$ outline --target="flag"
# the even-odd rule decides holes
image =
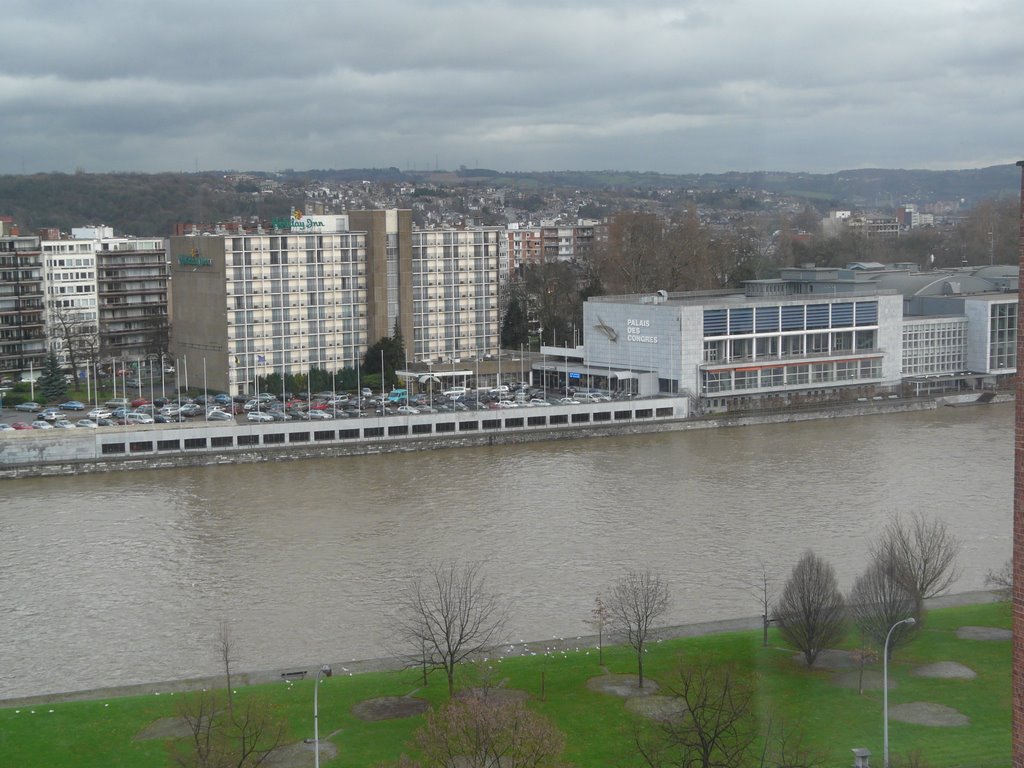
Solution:
[[[257,355],[257,362],[262,364],[267,362],[266,361],[265,356],[260,354],[261,355]]]
[[[234,362],[236,366],[240,366],[241,364],[239,359],[236,355],[236,357],[234,357]]]

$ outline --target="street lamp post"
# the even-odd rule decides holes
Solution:
[[[321,676],[328,677],[332,676],[332,668],[324,663],[318,671],[315,679],[314,694],[314,735],[315,757],[315,768],[319,768],[319,747],[318,724],[318,694],[319,684]]]
[[[892,633],[900,624],[915,625],[916,619],[912,616],[893,624],[888,631],[883,649],[883,768],[889,768],[888,731],[888,696],[887,673],[888,649]]]

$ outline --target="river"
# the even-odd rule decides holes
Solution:
[[[0,481],[0,698],[163,680],[217,673],[216,639],[222,624],[231,628],[237,670],[272,669],[386,655],[395,598],[418,573],[445,559],[482,561],[491,585],[512,605],[509,640],[583,634],[595,596],[627,568],[651,568],[667,578],[673,598],[667,625],[758,614],[757,597],[743,585],[757,578],[762,560],[780,585],[803,550],[810,547],[833,563],[844,590],[863,568],[869,543],[893,512],[921,511],[945,520],[963,542],[957,591],[982,588],[985,574],[1011,555],[1013,404],[786,424],[317,460]]]

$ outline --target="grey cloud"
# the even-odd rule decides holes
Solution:
[[[983,156],[1000,163],[1019,154],[1021,46],[1014,36],[1024,24],[1024,5],[1012,0],[980,0],[970,8],[954,0],[911,0],[899,5],[870,0],[852,6],[793,0],[784,6],[752,0],[612,3],[608,0],[541,2],[402,0],[382,6],[313,2],[299,5],[179,2],[164,4],[112,2],[31,4],[12,0],[4,10],[5,45],[0,47],[1,171],[47,169],[178,170],[181,157],[201,157],[203,166],[253,168],[424,164],[438,156],[442,165],[477,163],[507,169],[620,167],[640,170],[701,171],[756,168],[825,170],[867,164],[951,167]]]

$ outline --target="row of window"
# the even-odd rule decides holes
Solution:
[[[703,362],[726,362],[772,358],[788,358],[812,355],[872,350],[876,348],[877,330],[833,331],[814,333],[773,336],[708,339],[704,343]]]
[[[365,233],[339,233],[326,235],[272,236],[262,237],[238,237],[230,238],[225,241],[228,249],[235,252],[271,251],[332,250],[343,250],[355,247],[361,248],[365,247]]]
[[[840,361],[734,370],[704,371],[702,385],[705,394],[762,389],[777,389],[824,383],[843,384],[865,380],[881,378],[881,358],[873,358],[864,360]]]
[[[800,304],[775,306],[708,309],[703,314],[704,336],[709,337],[817,329],[846,328],[876,325],[878,321],[878,301],[873,301],[812,304]]]

